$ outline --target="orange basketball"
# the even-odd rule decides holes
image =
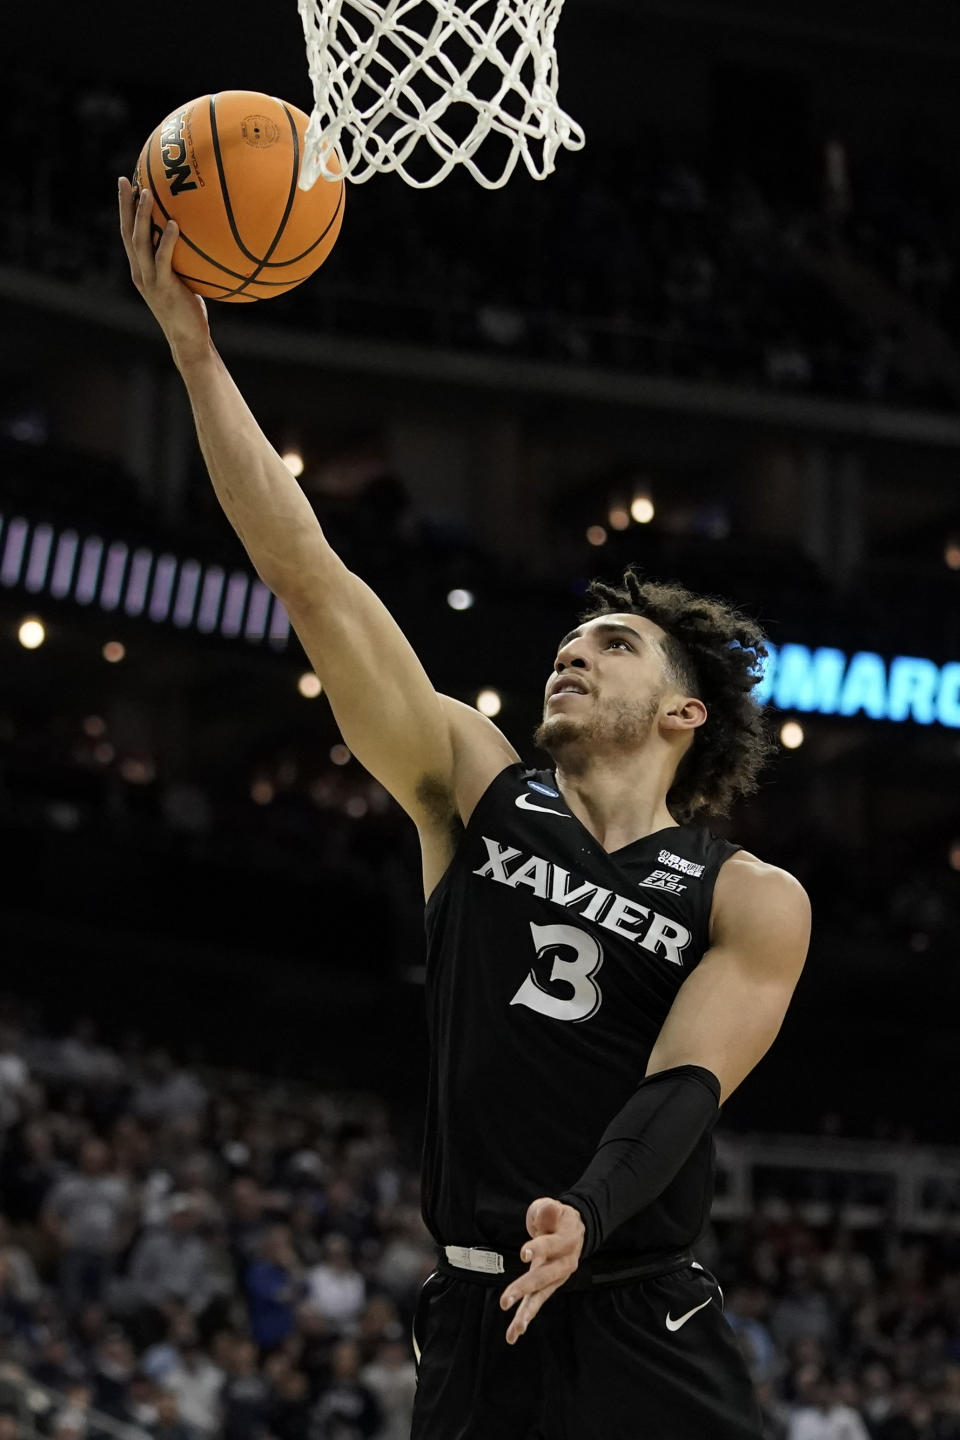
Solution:
[[[302,283],[327,259],[339,233],[345,202],[345,182],[318,179],[308,192],[297,187],[308,117],[296,107],[258,92],[226,91],[198,98],[172,112],[154,131],[140,152],[133,184],[149,188],[154,198],[152,219],[155,246],[168,219],[175,219],[181,231],[173,255],[173,268],[190,289],[211,300],[249,301],[276,296]]]

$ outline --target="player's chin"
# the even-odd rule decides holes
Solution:
[[[533,738],[536,745],[550,753],[557,749],[576,742],[581,738],[583,727],[581,722],[567,715],[557,714],[552,715],[546,714],[534,734]]]

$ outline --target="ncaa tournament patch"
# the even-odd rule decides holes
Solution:
[[[527,781],[526,783],[528,788],[548,797],[556,798],[560,798],[559,791],[540,782],[536,781]]]

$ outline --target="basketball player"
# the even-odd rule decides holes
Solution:
[[[590,613],[560,641],[547,682],[538,742],[553,768],[528,769],[500,730],[473,708],[437,693],[383,603],[332,551],[304,494],[257,426],[210,341],[204,306],[170,271],[176,226],[151,250],[149,197],[120,182],[121,227],[134,282],[163,329],[190,397],[203,453],[219,500],[264,582],[280,596],[321,680],[347,746],[417,823],[421,842],[428,942],[427,1001],[432,1048],[422,1206],[441,1255],[418,1306],[419,1385],[413,1427],[414,1440],[760,1440],[761,1425],[748,1374],[722,1310],[721,1288],[690,1251],[709,1215],[713,1130],[719,1105],[741,1084],[775,1039],[803,964],[810,929],[807,898],[794,878],[714,836],[703,823],[752,788],[768,747],[751,694],[764,648],[757,628],[724,605],[626,574],[623,589],[594,584]]]

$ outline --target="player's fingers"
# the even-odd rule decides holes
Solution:
[[[170,220],[165,224],[156,253],[155,259],[157,275],[160,280],[168,278],[171,270],[173,252],[179,235],[179,231],[176,221]]]
[[[567,1279],[575,1267],[566,1259],[546,1263],[513,1281],[501,1297],[501,1309],[510,1310],[518,1302],[545,1291],[550,1293]]]
[[[119,176],[118,181],[118,202],[121,236],[126,247],[128,245],[132,234],[134,201],[133,189],[129,180],[124,176]]]
[[[132,281],[137,288],[141,289],[142,273],[139,259],[134,248],[133,232],[136,203],[135,193],[129,181],[124,177],[120,177],[118,188],[118,202],[122,243],[130,266]]]
[[[569,1240],[554,1233],[549,1233],[527,1242],[521,1252],[521,1258],[525,1263],[538,1264],[550,1259],[556,1258],[565,1252],[570,1250],[570,1244]]]
[[[541,1197],[531,1203],[527,1212],[526,1221],[529,1235],[535,1236],[556,1230],[561,1215],[562,1207],[560,1203],[548,1197]]]
[[[133,250],[140,265],[144,279],[153,267],[153,254],[151,233],[152,215],[152,196],[148,189],[142,189],[137,200],[133,224],[132,241]]]
[[[513,1344],[523,1335],[544,1304],[559,1286],[555,1285],[535,1296],[525,1297],[508,1327],[506,1338],[508,1343]]]

